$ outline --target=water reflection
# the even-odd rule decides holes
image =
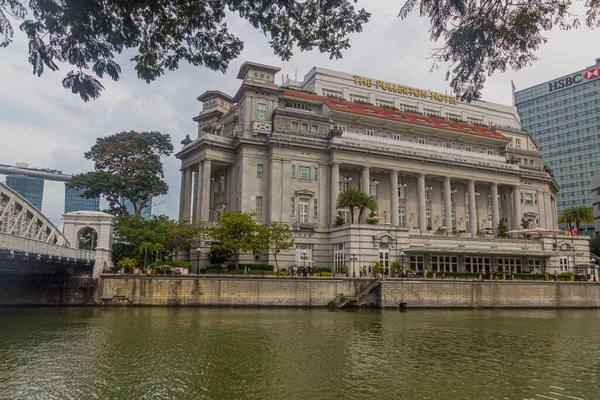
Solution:
[[[567,398],[600,399],[599,378],[600,349],[595,336],[600,330],[600,311],[579,310],[573,311],[542,310],[538,311],[382,311],[334,312],[323,310],[285,310],[177,308],[0,308],[0,399],[133,399],[240,398],[273,399],[340,399],[367,398],[392,399],[492,399]]]

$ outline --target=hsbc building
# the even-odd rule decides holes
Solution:
[[[600,57],[594,65],[535,86],[515,92],[515,104],[524,130],[529,131],[538,143],[542,158],[552,169],[560,188],[557,198],[557,208],[560,217],[563,210],[571,206],[578,205],[592,206],[591,176],[600,172]],[[583,226],[582,232],[594,236],[594,225]],[[593,209],[597,214],[600,210]]]

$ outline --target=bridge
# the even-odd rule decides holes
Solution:
[[[80,211],[64,214],[64,233],[28,201],[15,191],[4,184],[0,183],[0,274],[56,274],[72,277],[98,277],[102,270],[111,266],[111,248],[113,216],[104,213]],[[92,241],[92,250],[79,249],[81,233],[85,230],[94,232],[97,241]]]

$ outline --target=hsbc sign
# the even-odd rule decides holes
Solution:
[[[575,84],[578,84],[585,80],[589,80],[597,78],[600,76],[600,68],[592,68],[585,72],[580,72],[573,75],[569,77],[563,78],[549,83],[549,93],[560,89],[567,88]]]

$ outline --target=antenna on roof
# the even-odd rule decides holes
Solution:
[[[294,74],[295,78],[294,80],[297,81],[297,77],[298,69],[294,69],[295,76]]]

